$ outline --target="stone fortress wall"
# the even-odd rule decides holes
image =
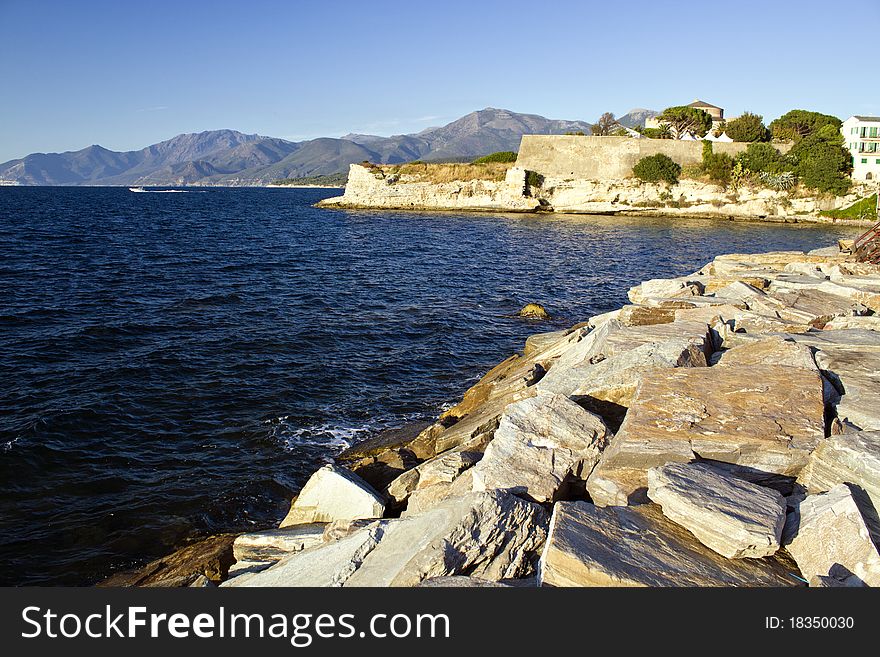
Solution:
[[[684,141],[660,139],[636,139],[628,137],[592,137],[561,135],[523,135],[516,166],[549,177],[564,179],[599,180],[621,180],[631,176],[633,167],[641,158],[661,153],[666,155],[681,165],[699,165],[702,161],[703,141]],[[727,154],[733,157],[746,150],[748,144],[740,142],[727,143],[713,142],[713,152]],[[790,144],[773,144],[777,149],[784,153],[790,149]]]

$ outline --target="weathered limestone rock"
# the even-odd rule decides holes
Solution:
[[[854,576],[869,586],[880,586],[880,554],[873,542],[864,519],[849,488],[843,483],[826,492],[808,496],[789,517],[789,522],[793,527],[786,527],[786,535],[794,535],[786,547],[806,579],[810,580],[817,576],[830,576],[841,581]]]
[[[817,364],[827,373],[842,395],[836,407],[838,417],[859,429],[872,430],[880,430],[880,351],[855,348],[821,349],[816,355]]]
[[[771,336],[732,348],[722,353],[718,366],[725,366],[738,365],[742,366],[757,365],[781,365],[818,371],[811,349],[807,346],[781,336]]]
[[[406,510],[402,513],[401,518],[419,514],[437,505],[441,502],[449,498],[462,496],[473,491],[473,468],[463,472],[450,482],[442,482],[424,487],[419,487],[410,494],[406,501]]]
[[[648,470],[648,496],[654,502],[660,505],[666,517],[689,530],[700,542],[721,555],[731,559],[749,557],[759,558],[771,555],[779,549],[785,519],[786,501],[777,491],[750,483],[727,474],[704,463],[677,464],[673,463]]]
[[[463,472],[478,462],[483,456],[481,451],[473,451],[466,449],[471,444],[466,444],[439,455],[402,474],[388,486],[387,493],[389,497],[398,506],[419,489],[424,489],[438,485],[449,485]],[[484,449],[486,443],[480,442],[475,448]]]
[[[225,578],[230,567],[235,562],[232,545],[235,538],[235,534],[222,534],[202,540],[182,548],[167,556],[153,561],[142,567],[135,570],[117,573],[97,585],[101,587],[185,587],[190,585],[202,576],[216,583]]]
[[[379,518],[383,516],[385,506],[382,497],[368,484],[352,472],[337,466],[327,465],[315,472],[294,501],[288,514],[281,524],[279,528],[319,522],[329,522],[340,519]]]
[[[338,587],[360,567],[366,555],[378,545],[385,529],[392,521],[377,521],[369,526],[346,537],[295,553],[281,560],[274,565],[261,571],[241,574],[223,583],[221,587],[307,586],[328,587]]]
[[[864,431],[831,436],[820,442],[798,479],[798,483],[802,484],[809,493],[818,493],[827,491],[842,483],[848,484],[857,491],[863,491],[868,500],[859,500],[860,507],[870,527],[877,524],[877,515],[880,510],[880,431]]]
[[[677,322],[635,327],[623,327],[618,321],[610,320],[564,353],[553,368],[535,387],[541,390],[580,399],[589,398],[628,407],[642,371],[654,367],[701,367],[706,365],[706,355],[714,350],[708,325],[702,322]],[[599,407],[595,411],[604,415]]]
[[[671,462],[689,462],[698,458],[736,464],[767,472],[796,476],[805,465],[810,454],[824,435],[824,409],[822,384],[818,373],[807,369],[775,365],[733,366],[655,370],[643,376],[623,424],[588,480],[587,488],[595,503],[601,505],[623,505],[644,500],[648,469]]]
[[[621,308],[618,319],[623,326],[638,326],[671,323],[675,321],[675,307],[658,307],[630,305]]]
[[[571,332],[567,330],[556,331],[533,334],[528,337],[525,342],[523,356],[527,358],[543,351],[548,347],[559,341]]]
[[[276,561],[289,554],[323,542],[325,526],[322,522],[314,524],[296,525],[282,529],[268,530],[239,535],[233,543],[233,551],[236,561]]]
[[[833,318],[822,327],[826,330],[847,329],[860,329],[876,331],[880,331],[880,316],[874,315],[869,316],[839,316]]]
[[[543,305],[535,303],[527,303],[518,313],[519,317],[547,320],[550,319],[550,315],[546,310]]]
[[[365,527],[379,521],[375,519],[357,519],[353,520],[337,520],[326,524],[323,533],[323,542],[335,541],[348,536]]]
[[[540,506],[520,499],[505,491],[489,491],[450,499],[419,515],[400,519],[379,521],[342,539],[291,555],[265,571],[231,580],[229,586],[413,586],[429,578],[463,574],[493,581],[529,576],[546,535],[547,515]]]
[[[559,502],[555,506],[539,569],[539,583],[545,586],[787,586],[797,584],[790,570],[777,558],[732,560],[722,557],[702,544],[687,530],[664,517],[658,506],[651,504],[629,507],[600,508],[586,502]]]
[[[698,281],[689,280],[697,277],[685,277],[672,279],[652,279],[641,283],[628,291],[628,297],[633,304],[644,304],[646,300],[653,297],[668,298],[695,296],[702,294],[704,288]]]
[[[552,501],[558,498],[570,478],[585,479],[596,464],[609,436],[609,431],[601,418],[585,410],[564,396],[541,392],[538,396],[509,405],[505,410],[493,440],[486,449],[485,456],[474,468],[472,473],[474,490],[506,489],[538,502]]]

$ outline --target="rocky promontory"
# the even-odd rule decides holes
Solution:
[[[227,571],[203,573],[221,586],[859,586],[880,584],[880,332],[880,266],[854,262],[848,254],[835,247],[815,251],[722,255],[689,276],[647,281],[629,290],[630,304],[565,330],[530,337],[524,351],[498,364],[429,427],[418,426],[352,447],[309,479],[279,528],[238,536],[230,546],[234,561]]]
[[[821,216],[822,212],[844,208],[875,192],[872,188],[855,186],[846,196],[836,197],[806,189],[782,191],[759,187],[742,186],[735,188],[702,180],[683,179],[672,185],[665,183],[647,183],[631,177],[611,179],[587,179],[574,176],[542,175],[515,165],[495,177],[487,178],[473,164],[474,172],[468,172],[468,165],[457,165],[457,179],[433,180],[429,173],[408,170],[416,168],[410,165],[386,166],[352,164],[343,196],[329,198],[318,203],[318,207],[341,209],[381,209],[441,211],[544,212],[639,216],[668,216],[730,219],[760,221],[823,223],[837,221]],[[420,167],[441,171],[454,165],[433,164]]]

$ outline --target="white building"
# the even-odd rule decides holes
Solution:
[[[842,123],[841,131],[845,140],[845,145],[852,155],[853,161],[853,167],[852,178],[855,180],[880,181],[880,117],[860,116],[852,116]]]

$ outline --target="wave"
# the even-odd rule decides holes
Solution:
[[[264,424],[269,425],[269,437],[280,444],[287,451],[297,451],[302,448],[323,448],[329,452],[328,459],[384,430],[401,427],[411,422],[424,419],[424,413],[411,413],[407,414],[377,418],[363,422],[350,424],[326,422],[319,422],[304,426],[297,426],[289,415],[264,420]]]

